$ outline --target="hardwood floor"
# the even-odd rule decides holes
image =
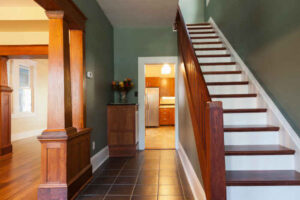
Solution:
[[[32,137],[26,139],[20,140],[12,143],[13,145],[13,154],[8,156],[0,157],[0,200],[33,200],[37,199],[37,188],[40,182],[40,159],[41,155],[40,144],[36,137]]]
[[[161,126],[158,128],[146,128],[145,145],[146,149],[175,149],[175,127],[173,126]]]

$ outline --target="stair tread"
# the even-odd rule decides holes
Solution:
[[[222,41],[216,41],[214,42],[192,42],[193,45],[198,45],[211,44],[223,44]]]
[[[245,94],[212,94],[210,95],[212,99],[213,98],[246,98],[253,97],[257,97],[257,94],[253,93],[249,93]]]
[[[191,37],[191,39],[217,39],[220,37],[218,36],[201,36],[203,37],[200,36],[198,37]]]
[[[266,131],[279,131],[280,128],[276,126],[268,125],[225,125],[224,128],[224,132],[249,132]]]
[[[252,113],[263,112],[267,112],[267,109],[265,108],[244,108],[242,109],[225,109],[224,108],[223,113]]]
[[[294,154],[295,152],[295,150],[290,149],[280,145],[225,145],[225,155],[287,155]]]
[[[190,27],[192,26],[188,27],[188,30],[210,30],[214,28],[210,26],[211,27]]]
[[[205,83],[209,86],[216,85],[245,85],[249,84],[249,81],[235,81],[231,82],[207,82]]]
[[[199,23],[187,24],[187,26],[197,26],[206,25],[210,25],[212,24],[206,22],[204,23]]]
[[[212,30],[213,31],[209,31],[197,32],[189,32],[189,34],[215,34],[216,32]]]
[[[213,57],[211,58],[218,57],[231,57],[231,55],[229,54],[213,54],[211,55],[197,55],[197,57],[202,58],[210,58]]]
[[[256,186],[287,185],[300,185],[300,173],[294,170],[262,170],[260,171],[226,171],[226,180],[227,186]]]
[[[222,50],[226,50],[226,47],[218,47],[216,48],[194,48],[195,51],[215,51]]]
[[[211,66],[218,66],[231,65],[235,65],[238,63],[234,62],[211,62],[209,63],[199,63],[200,65]]]
[[[241,71],[207,71],[202,73],[205,75],[216,75],[231,74],[240,74],[243,72]]]

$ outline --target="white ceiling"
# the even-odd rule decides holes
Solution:
[[[34,7],[39,5],[33,1],[35,0],[0,0],[0,7]]]
[[[145,27],[166,26],[170,26],[174,23],[178,2],[178,0],[97,0],[106,15],[109,19],[113,26],[124,27]]]

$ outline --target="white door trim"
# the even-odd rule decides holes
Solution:
[[[176,56],[172,57],[139,57],[138,60],[138,93],[139,115],[139,150],[144,150],[145,148],[145,103],[144,99],[145,81],[145,65],[148,64],[153,64],[170,63],[175,64],[175,95],[176,99],[175,106],[175,146],[177,150],[178,148],[179,133],[178,124],[178,58],[179,57]]]

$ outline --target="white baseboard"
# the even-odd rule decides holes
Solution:
[[[35,136],[41,135],[41,134],[46,128],[44,129],[40,129],[29,131],[24,132],[15,134],[12,134],[11,139],[12,142],[23,139]]]
[[[187,156],[183,147],[182,146],[180,142],[178,151],[180,159],[184,169],[186,175],[190,186],[195,200],[206,200],[206,196],[204,190],[204,189],[199,180],[188,157]]]
[[[268,108],[271,112],[272,117],[270,122],[280,127],[280,132],[282,136],[280,143],[288,147],[295,148],[296,152],[296,170],[300,170],[300,138],[290,124],[283,115],[279,109],[274,102],[266,92],[249,69],[235,50],[222,32],[217,25],[214,20],[210,16],[209,21],[215,29],[221,39],[225,44],[234,58],[246,75],[251,83],[252,83],[258,92],[261,98],[266,104]],[[293,144],[289,144],[291,143],[288,141],[292,141]]]
[[[109,151],[108,146],[106,146],[92,157],[91,158],[91,162],[93,170],[93,174],[109,157]]]

